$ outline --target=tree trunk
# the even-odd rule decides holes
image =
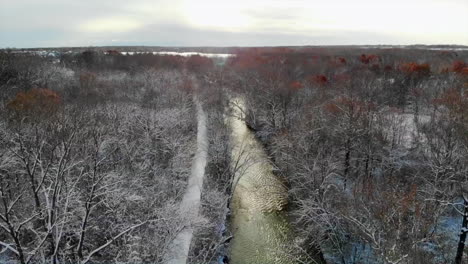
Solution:
[[[87,224],[91,208],[90,208],[92,200],[94,197],[94,187],[93,185],[93,190],[91,196],[92,198],[90,199],[87,201],[85,209],[85,216],[82,223],[81,228],[78,246],[77,251],[78,256],[80,260],[83,260],[83,244],[86,232]]]
[[[468,199],[464,198],[464,211],[462,225],[458,247],[456,256],[455,260],[455,264],[461,264],[462,262],[464,248],[468,231]]]
[[[16,245],[16,249],[18,252],[18,257],[19,261],[21,264],[25,264],[26,263],[26,259],[20,242],[17,235],[13,233],[15,232],[13,231],[10,232],[13,234],[14,234],[13,237],[14,240]]]
[[[346,149],[345,158],[344,167],[345,165],[344,172],[344,189],[346,189],[346,188],[348,177],[350,165],[350,154],[351,150],[350,146],[351,142],[349,137],[346,142]]]

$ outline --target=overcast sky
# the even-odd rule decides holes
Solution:
[[[181,46],[249,46],[278,45],[335,45],[358,44],[461,44],[468,45],[468,0],[264,0],[234,0],[230,1],[216,0],[0,0],[0,47],[43,47],[76,46],[130,45]]]

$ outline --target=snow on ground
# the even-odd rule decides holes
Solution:
[[[421,248],[425,251],[432,254],[435,260],[439,263],[447,263],[448,260],[454,259],[462,223],[462,219],[461,215],[448,215],[440,218],[437,225],[433,227],[435,234],[435,239],[431,241],[431,240],[422,243]]]
[[[427,115],[420,115],[416,116],[412,113],[389,113],[386,117],[387,121],[392,124],[393,130],[387,130],[387,135],[391,140],[394,136],[393,140],[396,144],[400,145],[406,148],[411,148],[415,142],[420,141],[424,142],[425,140],[422,134],[418,132],[420,126],[429,122],[431,117]]]
[[[212,58],[228,58],[235,55],[233,54],[224,54],[210,53],[190,52],[180,52],[166,51],[163,51],[159,52],[151,52],[152,54],[157,55],[163,55],[182,56],[187,57],[197,55]],[[145,54],[149,52],[120,52],[124,55]]]
[[[431,50],[446,51],[468,51],[468,48],[465,48],[462,47],[458,48],[424,48],[422,49]]]
[[[201,194],[207,159],[207,154],[208,142],[207,137],[206,114],[203,110],[200,102],[196,101],[198,125],[197,138],[197,149],[193,161],[191,174],[188,181],[188,185],[179,208],[179,212],[185,223],[183,228],[173,241],[168,258],[167,264],[186,264],[190,248],[191,241],[193,236],[193,223],[198,217],[201,200]]]
[[[336,255],[324,253],[324,257],[327,261],[327,263],[334,264],[352,264],[356,263],[363,264],[378,264],[383,263],[379,259],[374,249],[368,244],[361,242],[351,242],[345,246],[342,250],[343,255]]]
[[[127,55],[144,54],[151,53],[154,55],[163,55],[182,56],[187,57],[197,55],[212,58],[226,59],[230,57],[235,56],[235,54],[221,53],[213,53],[191,52],[178,52],[170,51],[150,52],[128,51],[124,51],[120,54]],[[61,52],[53,50],[51,51],[40,50],[38,51],[14,51],[14,53],[29,53],[34,54],[45,57],[58,57],[59,53],[69,54],[74,52],[70,51]]]
[[[189,52],[166,52],[162,51],[164,52],[153,52],[153,54],[168,55],[190,56],[196,55],[203,56],[211,58],[226,58],[234,56],[234,54],[223,54],[207,53]]]

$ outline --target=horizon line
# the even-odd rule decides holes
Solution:
[[[267,47],[271,48],[278,47],[278,48],[285,47],[352,47],[375,46],[375,47],[382,46],[397,46],[401,47],[424,46],[430,47],[433,46],[452,46],[468,48],[468,45],[464,44],[448,44],[444,43],[436,44],[426,44],[416,43],[414,44],[321,44],[313,45],[315,44],[299,45],[264,45],[260,46],[256,45],[225,45],[213,46],[209,45],[205,46],[191,45],[180,46],[176,45],[172,46],[166,45],[107,45],[71,46],[47,46],[25,47],[0,47],[0,50],[20,50],[35,49],[72,48],[93,48],[116,47],[124,48],[127,47],[135,47],[158,48],[262,48]]]

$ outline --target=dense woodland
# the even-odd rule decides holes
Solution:
[[[194,221],[196,229],[190,252],[190,263],[222,263],[223,255],[229,255],[229,203],[232,187],[232,172],[229,168],[229,128],[224,124],[229,98],[243,96],[247,104],[247,123],[265,148],[289,191],[288,217],[293,224],[297,246],[306,254],[321,254],[328,263],[416,263],[468,263],[468,248],[462,248],[468,229],[468,51],[429,50],[404,48],[306,47],[302,48],[250,48],[230,50],[237,55],[223,61],[199,56],[186,57],[145,53],[124,56],[118,50],[88,50],[47,57],[25,52],[0,51],[0,263],[164,263],[170,243],[181,229],[183,216],[178,213],[177,208],[186,187],[196,143],[196,120],[194,99],[200,100],[208,117],[208,159],[203,186],[201,216]]]

